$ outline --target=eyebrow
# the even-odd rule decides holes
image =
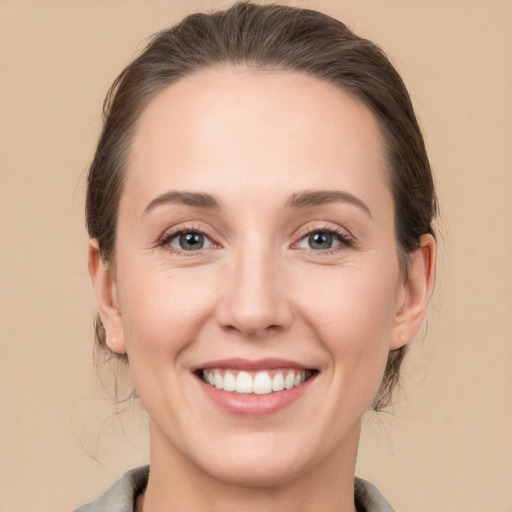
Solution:
[[[150,202],[143,212],[143,216],[156,207],[163,204],[170,203],[181,204],[193,207],[214,210],[220,210],[220,202],[212,195],[204,193],[177,191],[169,191],[157,197]]]
[[[334,190],[314,190],[291,194],[286,204],[289,207],[295,209],[303,209],[326,204],[339,202],[344,203],[348,203],[358,207],[372,217],[371,211],[363,201],[349,192]],[[212,210],[221,210],[220,202],[212,194],[194,192],[178,191],[169,191],[153,199],[144,210],[143,215],[144,216],[157,206],[168,203],[181,204],[188,206]]]
[[[313,190],[292,194],[287,202],[287,206],[299,209],[317,206],[325,204],[341,202],[342,203],[348,203],[358,207],[368,214],[371,219],[372,215],[370,209],[362,200],[350,193],[345,191],[331,190]]]

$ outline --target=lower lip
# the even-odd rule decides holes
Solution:
[[[206,383],[198,376],[198,380],[202,388],[208,397],[219,406],[232,414],[244,416],[260,416],[273,414],[285,408],[290,404],[302,396],[309,387],[316,376],[313,376],[300,385],[289,390],[285,390],[261,395],[255,394],[241,394],[220,390]]]

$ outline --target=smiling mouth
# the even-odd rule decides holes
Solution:
[[[249,371],[218,368],[211,368],[207,369],[200,369],[196,373],[205,383],[219,390],[223,390],[237,394],[244,394],[265,395],[290,390],[301,385],[305,382],[313,377],[318,373],[316,370],[296,369],[278,369],[255,371]]]

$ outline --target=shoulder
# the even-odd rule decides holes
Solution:
[[[135,508],[135,502],[137,497],[145,488],[147,484],[149,473],[149,466],[144,466],[130,470],[127,472],[109,489],[96,500],[89,504],[84,505],[75,510],[75,512],[133,512]],[[358,512],[394,512],[390,505],[375,486],[365,480],[356,477],[355,482],[355,500]]]
[[[355,501],[358,512],[394,512],[392,507],[386,500],[375,486],[369,482],[357,477],[355,479]]]
[[[109,489],[96,500],[90,504],[84,505],[75,510],[75,512],[133,512],[137,496],[144,490],[147,484],[149,473],[149,466],[143,466],[131,470],[127,472]]]

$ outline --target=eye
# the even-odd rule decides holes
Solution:
[[[170,246],[174,249],[190,252],[191,251],[196,251],[213,246],[213,242],[203,233],[196,231],[183,231],[168,235],[163,243]]]
[[[312,231],[298,241],[297,246],[299,248],[317,251],[327,251],[331,249],[342,248],[339,246],[343,246],[347,247],[352,245],[352,241],[346,234],[334,229],[328,229],[325,228]]]

